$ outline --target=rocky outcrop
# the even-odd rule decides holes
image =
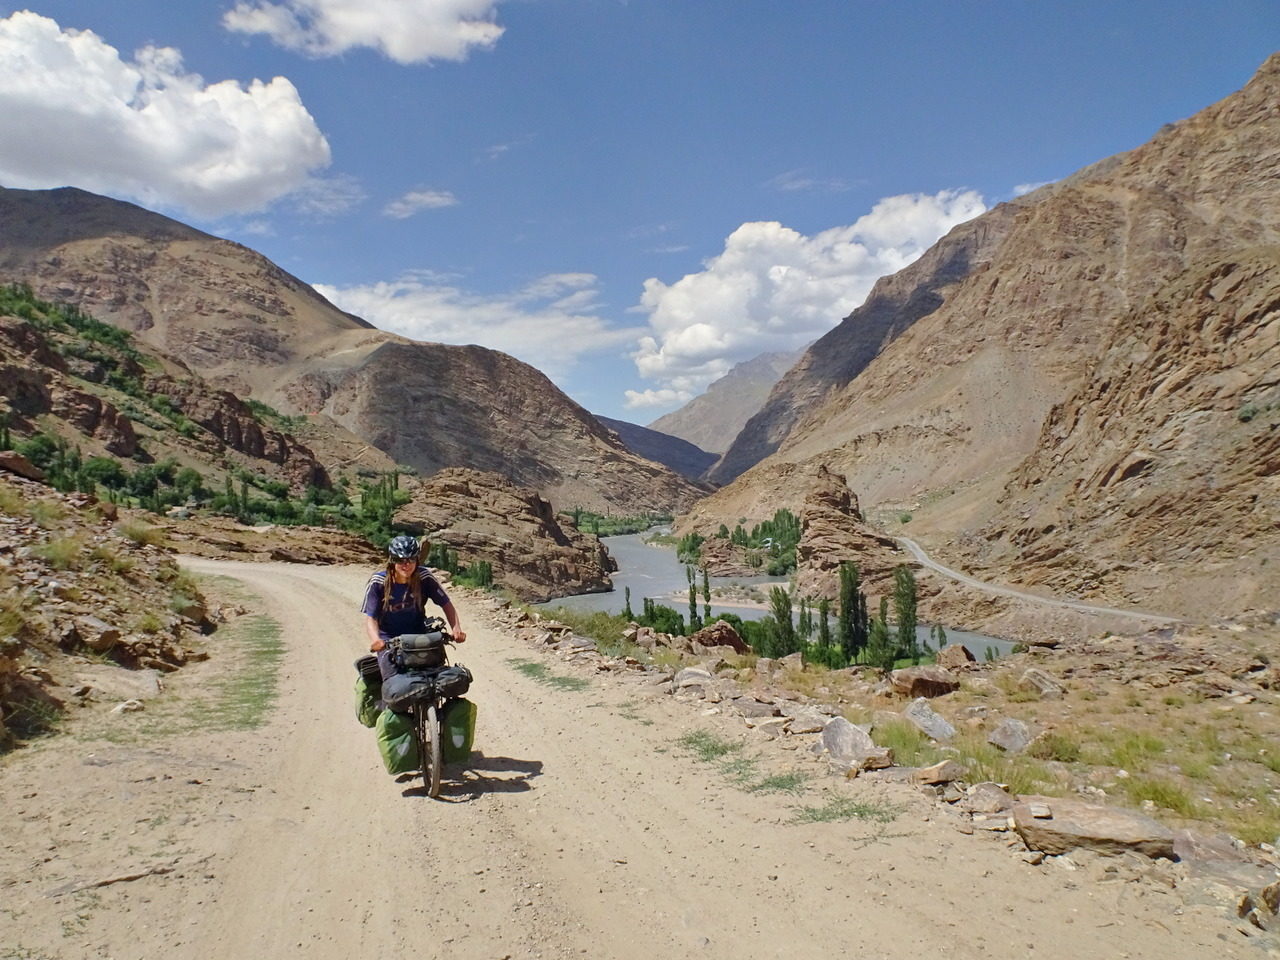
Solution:
[[[454,468],[440,471],[413,492],[413,500],[398,512],[397,520],[420,530],[433,542],[442,543],[457,551],[463,564],[484,560],[492,565],[495,584],[525,601],[538,602],[569,595],[611,590],[612,559],[596,537],[580,532],[557,516],[551,504],[534,491],[520,488],[497,474]]]
[[[650,429],[683,439],[703,450],[719,455],[724,453],[748,421],[762,406],[774,385],[802,357],[802,350],[792,353],[767,353],[735,365],[727,374],[710,384],[703,393],[679,409],[659,418],[648,425]]]
[[[507,355],[479,347],[418,343],[372,329],[366,322],[337,309],[312,288],[241,245],[213,237],[128,204],[69,188],[51,191],[0,190],[0,220],[7,228],[0,252],[0,275],[29,283],[41,297],[73,303],[98,318],[126,329],[217,387],[241,397],[252,396],[288,413],[326,417],[396,460],[425,474],[456,466],[499,473],[565,506],[612,513],[667,512],[688,507],[703,491],[666,468],[639,457],[537,371]]]
[[[640,456],[666,466],[677,473],[694,482],[718,459],[715,454],[706,451],[685,440],[648,428],[627,422],[596,415],[596,419],[609,429],[614,431],[627,449]]]
[[[857,499],[841,477],[820,466],[805,477],[809,485],[800,514],[801,538],[797,548],[797,593],[801,596],[834,598],[838,596],[840,565],[847,562],[858,565],[861,579],[881,592],[891,582],[894,568],[906,560],[894,540],[875,531],[866,523],[859,509]]]
[[[227,391],[209,389],[195,379],[149,378],[146,386],[155,394],[165,396],[189,419],[204,429],[217,443],[254,459],[276,465],[295,493],[303,493],[309,485],[324,489],[330,486],[328,472],[311,450],[291,435],[261,422],[244,402]]]
[[[4,636],[0,638],[0,751],[18,740],[48,732],[62,712],[73,707],[109,706],[122,686],[135,698],[151,687],[158,695],[157,677],[206,656],[197,647],[206,610],[196,584],[181,577],[170,551],[114,524],[114,510],[103,510],[93,498],[82,494],[60,495],[42,484],[7,473],[0,482],[0,591],[4,596]],[[99,660],[91,665],[84,657],[92,652]]]

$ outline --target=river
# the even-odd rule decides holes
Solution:
[[[562,607],[577,611],[601,611],[618,614],[624,610],[625,588],[630,587],[632,610],[639,613],[645,596],[671,607],[688,619],[687,578],[684,565],[678,561],[673,546],[648,544],[645,539],[650,533],[600,538],[620,568],[612,576],[615,588],[612,592],[583,594],[553,600],[537,606],[546,610]],[[770,613],[766,605],[734,605],[732,598],[718,603],[715,592],[718,586],[739,594],[745,592],[742,588],[756,587],[766,594],[771,586],[787,584],[786,578],[756,577],[710,577],[712,615],[731,612],[745,620],[758,620]],[[962,643],[981,660],[989,646],[998,657],[1008,654],[1013,645],[1012,641],[971,632],[944,628],[949,644]],[[922,625],[916,630],[921,644],[930,642],[930,625]],[[701,593],[697,609],[702,613]],[[832,626],[834,630],[835,618],[833,609]]]

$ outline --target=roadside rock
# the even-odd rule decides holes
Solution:
[[[922,697],[914,701],[903,711],[902,715],[933,740],[941,742],[948,740],[955,736],[955,728],[946,720],[930,708],[926,699]]]
[[[695,650],[698,643],[707,648],[722,647],[731,647],[735,653],[745,654],[750,652],[750,648],[741,637],[732,625],[724,621],[716,621],[710,625],[694,633],[689,639]]]
[[[1038,732],[1034,730],[1024,721],[1014,718],[1004,718],[988,737],[987,742],[1008,753],[1019,753],[1026,749],[1034,739]]]
[[[892,671],[890,680],[896,693],[915,698],[925,697],[929,698],[941,696],[954,692],[960,685],[958,680],[945,668],[934,666],[916,666]]]
[[[993,782],[987,781],[969,787],[964,802],[965,809],[976,814],[984,814],[999,813],[1012,809],[1016,802],[1016,798],[999,785]]]
[[[963,668],[968,664],[976,662],[975,656],[968,648],[961,644],[952,644],[939,651],[936,658],[936,665],[945,669],[952,669]]]
[[[1133,811],[1091,804],[1071,799],[1024,796],[1012,807],[1015,828],[1029,848],[1053,855],[1062,854],[1081,847],[1112,855],[1133,851],[1152,857],[1173,858],[1175,836],[1172,831],[1150,818]],[[1034,816],[1033,805],[1044,805],[1051,814],[1047,817]]]
[[[964,779],[966,773],[965,766],[954,760],[948,759],[927,767],[921,768],[915,771],[914,778],[917,783],[926,785],[945,784]]]
[[[1065,695],[1065,688],[1045,672],[1036,668],[1029,668],[1023,674],[1019,682],[1019,688],[1037,693],[1042,699],[1057,699]]]
[[[820,740],[816,747],[819,751],[825,752],[834,763],[856,770],[882,768],[892,765],[892,754],[890,750],[876,745],[869,734],[843,717],[835,717],[828,721],[822,731]]]

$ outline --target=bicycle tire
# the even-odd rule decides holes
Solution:
[[[441,785],[442,759],[441,740],[441,724],[436,704],[432,703],[426,709],[427,756],[423,760],[424,783],[429,797],[434,798],[439,796]]]

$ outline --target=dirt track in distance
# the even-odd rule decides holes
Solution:
[[[367,569],[186,560],[196,573],[245,579],[264,612],[283,626],[284,657],[276,706],[263,726],[247,730],[179,732],[112,744],[89,734],[145,716],[100,717],[3,760],[0,776],[5,842],[0,865],[0,958],[420,957],[461,958],[858,958],[1158,958],[1256,957],[1215,910],[1192,907],[1148,884],[1092,883],[1076,873],[1028,866],[995,838],[961,835],[907,786],[831,779],[813,761],[747,735],[738,719],[704,714],[642,685],[600,675],[579,690],[548,686],[519,671],[511,661],[539,658],[526,644],[490,628],[459,598],[470,639],[453,656],[473,670],[480,722],[471,769],[452,771],[438,802],[421,795],[420,780],[399,784],[383,772],[371,732],[354,720],[351,691],[363,634],[357,608]],[[678,738],[698,729],[743,742],[763,774],[800,770],[812,775],[802,795],[751,793],[679,747]],[[842,796],[898,811],[892,822],[797,823],[796,809],[818,806]],[[197,668],[216,675],[218,659]]]

